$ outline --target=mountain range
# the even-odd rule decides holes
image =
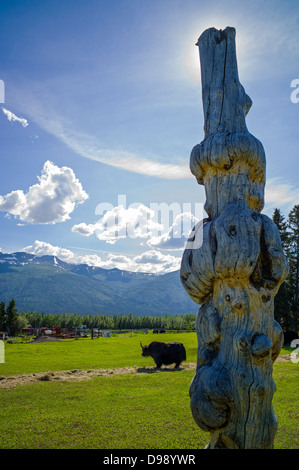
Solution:
[[[116,268],[112,269],[105,269],[85,264],[73,264],[65,262],[54,256],[38,256],[30,253],[20,252],[5,254],[0,252],[0,301],[7,303],[14,298],[18,312],[36,311],[40,313],[97,314],[105,314],[110,315],[119,314],[148,315],[157,315],[194,313],[198,312],[198,307],[189,297],[181,285],[179,271],[169,273],[161,275],[146,273],[123,271]]]

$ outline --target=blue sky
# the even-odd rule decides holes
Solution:
[[[201,33],[208,27],[235,26],[240,81],[254,103],[246,119],[249,131],[261,141],[265,149],[267,161],[267,180],[264,212],[271,217],[276,206],[286,215],[299,200],[298,169],[298,129],[299,103],[291,101],[292,81],[299,78],[299,4],[295,1],[265,1],[145,0],[35,0],[1,0],[0,5],[2,23],[0,33],[0,77],[5,85],[5,101],[0,105],[1,173],[0,206],[0,247],[2,252],[28,251],[38,254],[53,254],[72,262],[86,262],[104,267],[161,273],[178,269],[183,249],[183,241],[174,240],[172,235],[185,219],[187,225],[194,222],[199,204],[205,201],[204,188],[198,185],[189,170],[190,150],[203,139],[203,120],[198,49],[195,44]],[[176,212],[171,214],[168,226],[152,208],[161,203],[166,205],[175,204]],[[110,225],[113,218],[121,229],[117,236]],[[129,227],[131,236],[125,236],[123,226]],[[106,204],[106,219],[101,211]]]

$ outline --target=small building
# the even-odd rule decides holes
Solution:
[[[62,333],[62,329],[58,327],[53,326],[51,330],[52,330],[52,334],[57,337],[58,335],[59,337]]]
[[[33,335],[34,333],[34,328],[30,327],[26,327],[28,328],[22,328],[22,334],[29,335]]]

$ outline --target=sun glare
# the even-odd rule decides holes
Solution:
[[[194,41],[189,41],[191,42],[186,49],[184,60],[184,65],[188,75],[194,83],[199,83],[201,79],[200,76],[200,64],[199,51],[197,46],[195,46],[196,40]]]

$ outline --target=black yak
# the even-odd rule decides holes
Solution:
[[[179,367],[182,361],[186,360],[186,351],[184,345],[181,343],[176,342],[168,343],[154,341],[148,345],[144,346],[140,343],[142,350],[142,356],[151,356],[154,360],[156,364],[156,368],[159,368],[163,365],[161,364],[168,365],[175,363],[175,368]]]

